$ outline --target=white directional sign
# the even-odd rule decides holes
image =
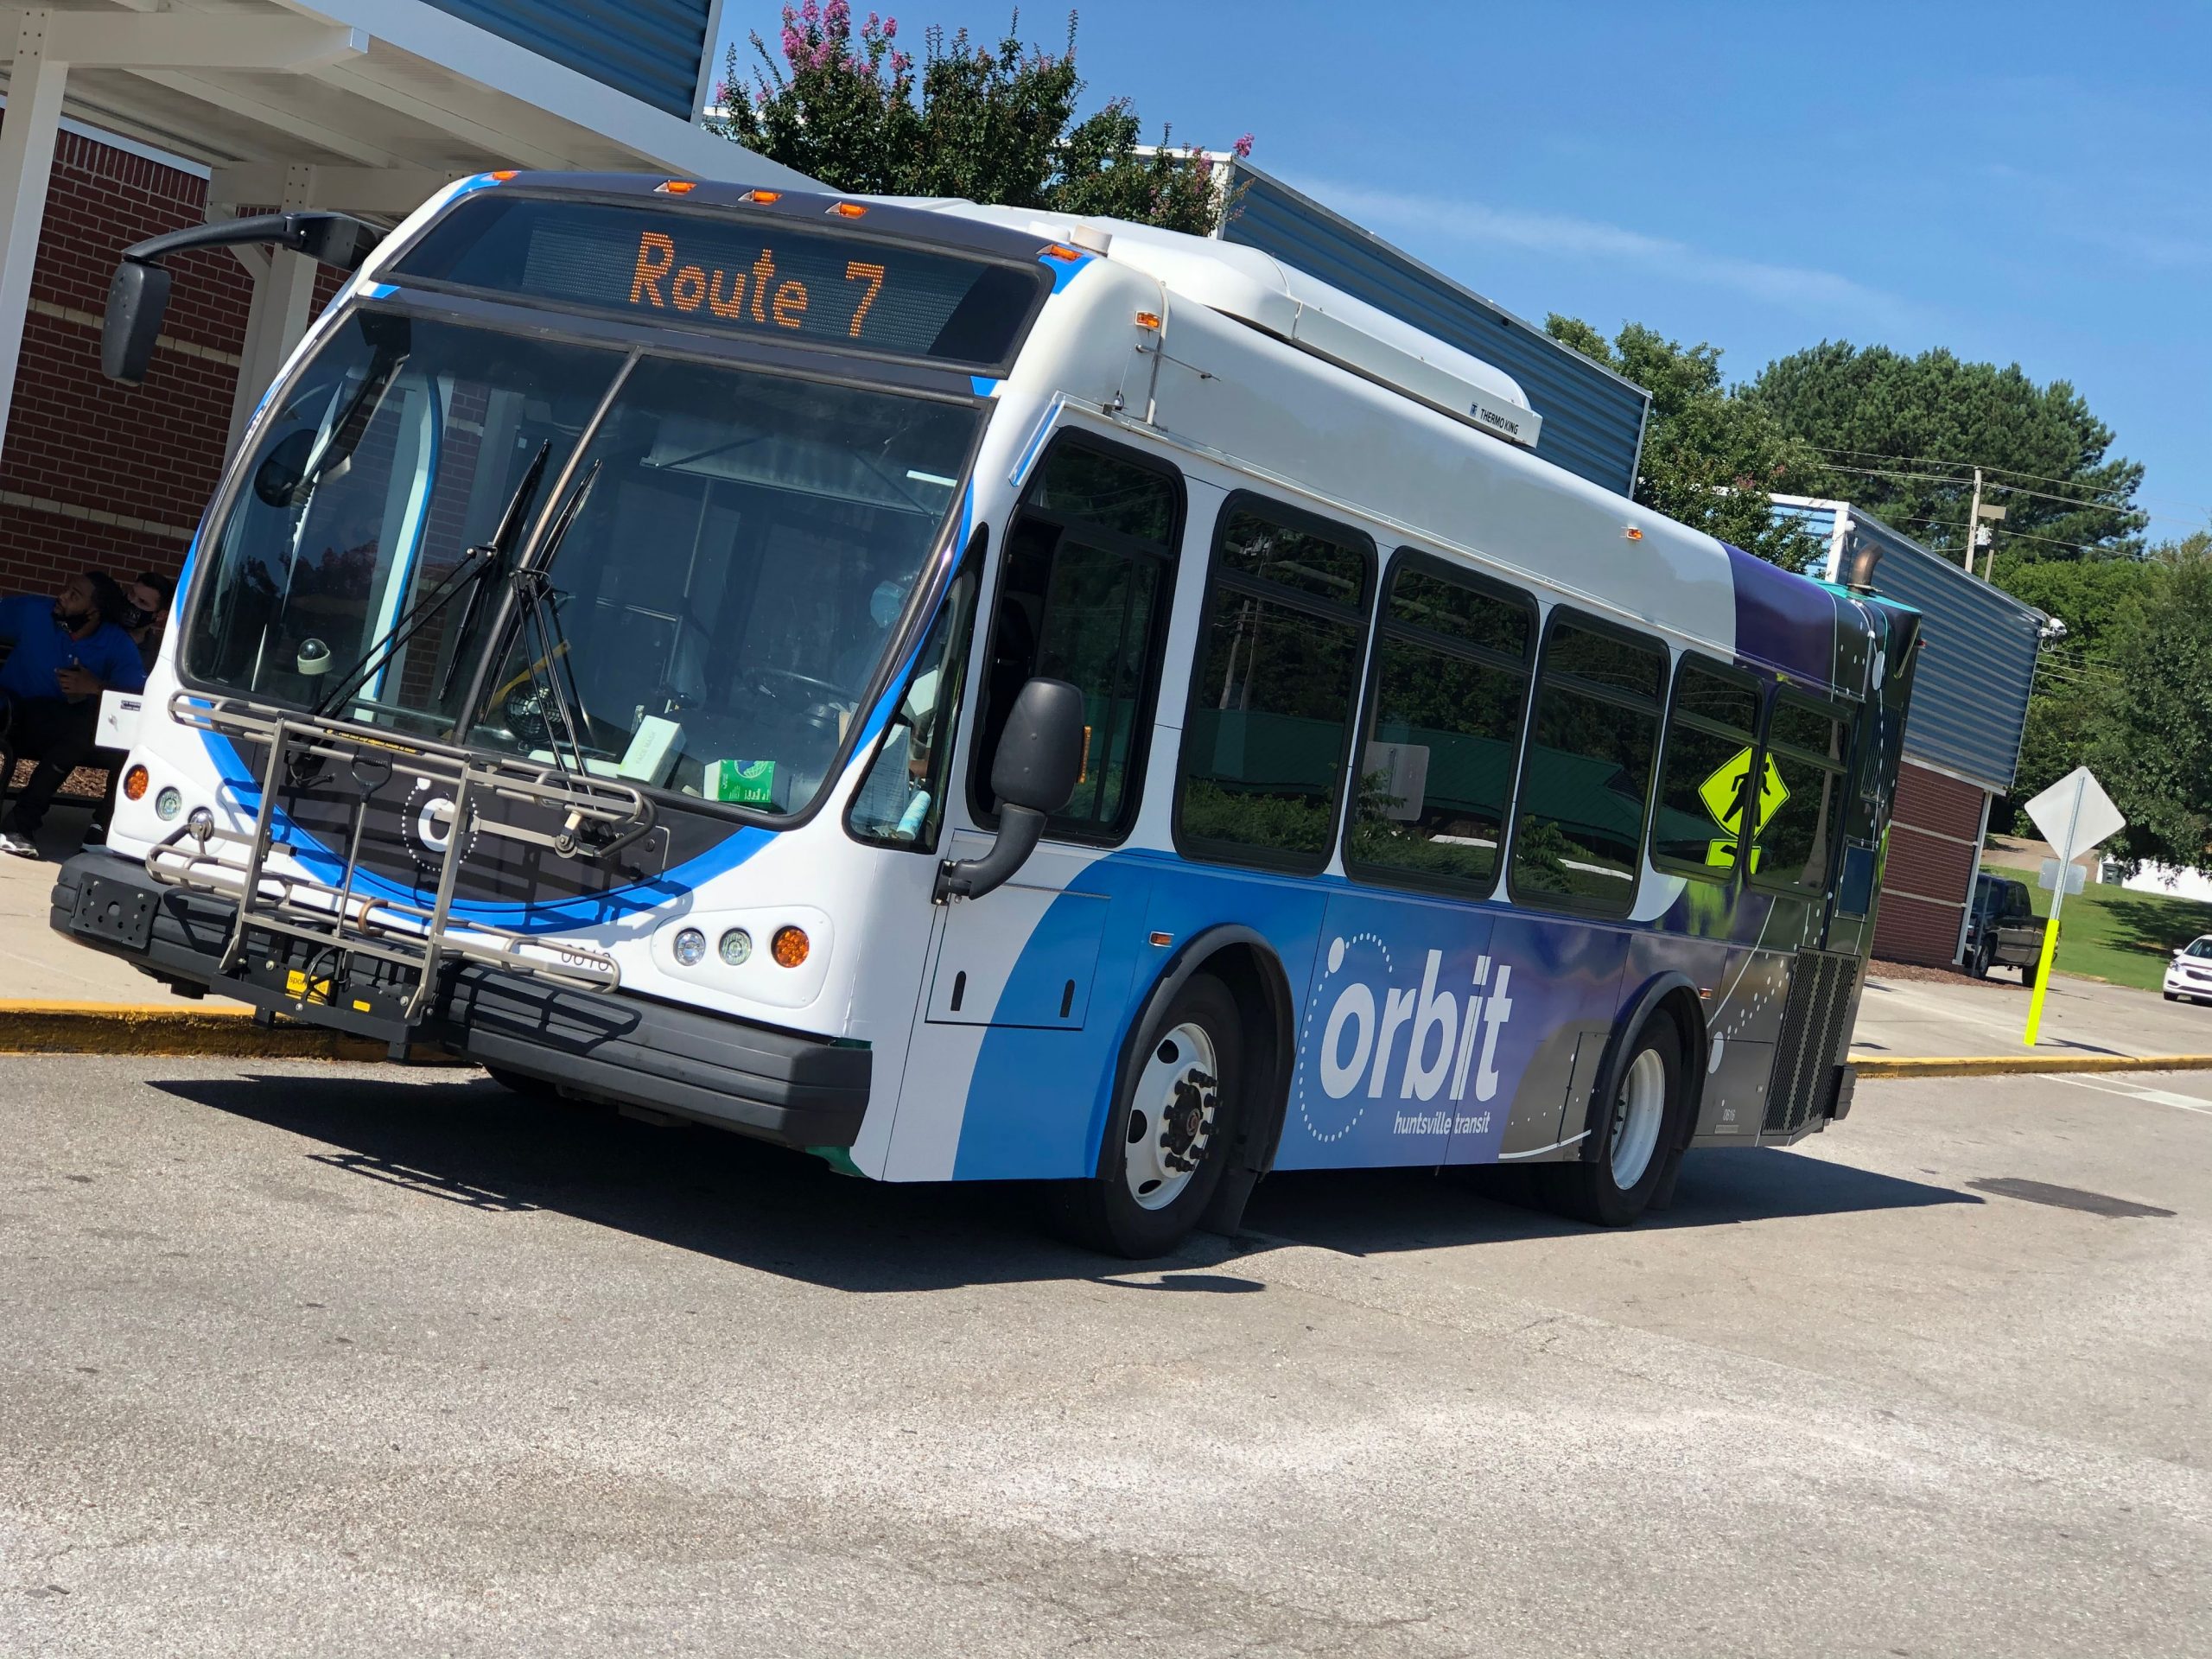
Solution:
[[[2025,810],[2050,843],[2056,859],[2067,863],[2104,841],[2125,826],[2126,819],[2087,767],[2081,766],[2025,804]]]
[[[2024,1035],[2024,1045],[2032,1048],[2037,1041],[2048,982],[2055,957],[2061,912],[2065,896],[2082,891],[2081,881],[2087,873],[2072,861],[2126,826],[2125,818],[2086,766],[2080,766],[2025,804],[2027,813],[2051,845],[2055,858],[2045,864],[2053,892]]]

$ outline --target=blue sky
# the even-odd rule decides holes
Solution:
[[[1625,318],[1723,347],[1732,378],[1825,337],[2020,364],[2036,380],[2070,379],[2116,435],[2115,451],[2144,462],[2152,536],[2182,535],[2212,520],[2212,4],[2012,4],[1345,3],[1335,0],[1095,0],[1079,7],[1087,109],[1109,96],[1130,96],[1149,125],[1172,121],[1177,138],[1220,147],[1251,130],[1258,163],[1533,321],[1554,309],[1583,316],[1610,333]],[[932,21],[998,33],[1009,8],[969,0],[893,1],[904,33]],[[1065,9],[1030,0],[1024,33],[1056,47]],[[730,0],[728,26],[771,33],[778,8]]]

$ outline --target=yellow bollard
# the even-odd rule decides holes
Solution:
[[[2024,1045],[2031,1047],[2036,1044],[2058,931],[2058,921],[2055,913],[2047,923],[2024,1037]]]

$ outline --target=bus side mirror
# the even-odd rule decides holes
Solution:
[[[159,337],[171,290],[172,273],[163,266],[127,260],[119,264],[111,283],[103,327],[102,366],[106,377],[133,386],[143,382]]]
[[[999,742],[991,772],[992,789],[1001,802],[1001,822],[996,842],[982,859],[941,863],[935,897],[940,904],[953,897],[976,899],[1009,880],[1035,849],[1049,815],[1065,805],[1080,778],[1084,758],[1085,728],[1082,692],[1065,681],[1030,678],[1018,695]]]

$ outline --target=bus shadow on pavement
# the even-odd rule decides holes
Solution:
[[[896,1293],[982,1283],[1096,1279],[1120,1267],[1049,1236],[1038,1188],[1014,1183],[887,1185],[843,1176],[816,1159],[704,1127],[654,1128],[601,1109],[523,1099],[482,1078],[407,1082],[296,1073],[151,1079],[149,1085],[181,1100],[321,1142],[300,1155],[327,1170],[389,1188],[394,1202],[463,1205],[496,1224],[505,1217],[548,1211],[760,1271],[855,1293]],[[1592,1232],[1526,1205],[1526,1171],[1374,1171],[1277,1175],[1261,1185],[1240,1242],[1201,1238],[1195,1251],[1217,1265],[1291,1241],[1358,1255]],[[1693,1154],[1685,1163],[1673,1208],[1645,1218],[1643,1228],[1707,1227],[1771,1218],[1984,1202],[1975,1194],[1888,1177],[1783,1151],[1755,1148]]]
[[[1251,1230],[1361,1255],[1539,1237],[1603,1236],[1605,1230],[1551,1215],[1537,1203],[1530,1169],[1493,1167],[1311,1173],[1277,1175],[1262,1185],[1247,1215]],[[1672,1206],[1644,1216],[1635,1231],[1699,1229],[1793,1218],[1984,1203],[1972,1192],[1889,1176],[1778,1148],[1746,1147],[1694,1151],[1685,1157]]]

